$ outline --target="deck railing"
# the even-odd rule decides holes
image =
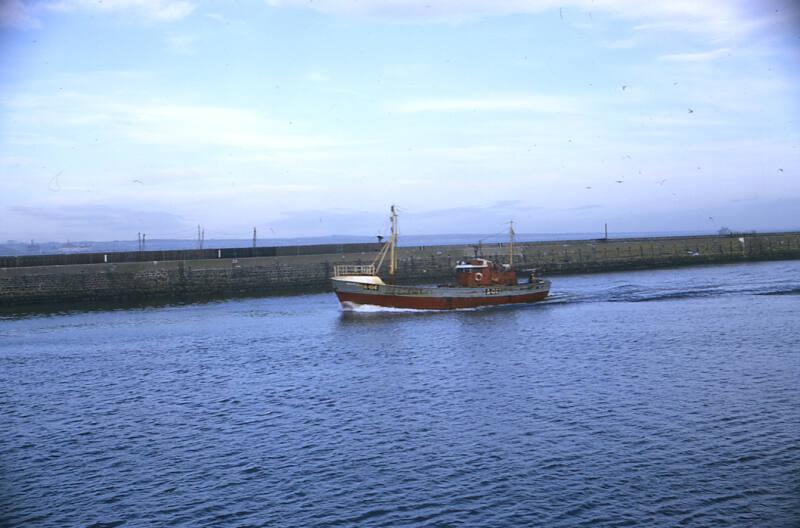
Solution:
[[[376,275],[376,269],[374,265],[334,265],[334,277],[352,275]]]

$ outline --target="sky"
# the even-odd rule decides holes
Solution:
[[[493,233],[513,219],[519,233],[600,232],[607,221],[611,232],[644,232],[800,229],[800,8],[790,0],[674,0],[656,3],[633,0],[0,0],[0,240],[134,240],[140,231],[152,238],[192,238],[201,224],[207,238],[249,238],[255,225],[263,238],[386,233],[389,204],[399,205],[401,234]]]

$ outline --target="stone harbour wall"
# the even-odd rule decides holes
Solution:
[[[122,262],[107,257],[85,264],[39,265],[0,267],[0,306],[5,308],[50,303],[64,304],[104,301],[127,301],[212,298],[247,295],[269,295],[329,291],[333,266],[337,264],[370,264],[375,254],[372,246],[348,247],[337,245],[329,252],[308,255],[309,250],[283,250],[280,255],[233,258],[216,251],[195,255],[187,252],[183,259]],[[543,275],[616,271],[705,264],[787,259],[800,259],[800,233],[769,233],[726,236],[709,236],[583,240],[514,244],[514,267],[521,270],[536,268]],[[474,246],[400,247],[398,282],[446,282],[452,279],[454,266],[462,258],[475,256]],[[482,246],[482,255],[497,262],[507,262],[509,246],[502,244]]]
[[[728,236],[706,236],[581,240],[514,244],[514,266],[517,270],[534,269],[545,275],[618,271],[748,261],[800,259],[800,233],[771,233]],[[436,279],[452,277],[453,267],[460,258],[475,256],[474,246],[440,246],[438,247],[401,248],[398,280],[429,276]],[[483,256],[498,262],[508,262],[508,246],[503,243],[481,247]]]

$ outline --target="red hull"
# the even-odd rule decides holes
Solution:
[[[341,303],[349,302],[357,304],[374,305],[386,307],[414,309],[443,310],[465,308],[472,308],[482,306],[527,303],[540,301],[547,297],[549,292],[539,292],[524,295],[480,297],[426,297],[383,295],[365,294],[345,292],[335,292]]]

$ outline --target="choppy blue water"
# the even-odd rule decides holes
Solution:
[[[237,300],[194,305],[3,317],[0,329],[0,525],[25,526],[797,526],[800,522],[800,261],[553,278],[553,299],[537,305],[444,313],[342,313],[332,294]]]

